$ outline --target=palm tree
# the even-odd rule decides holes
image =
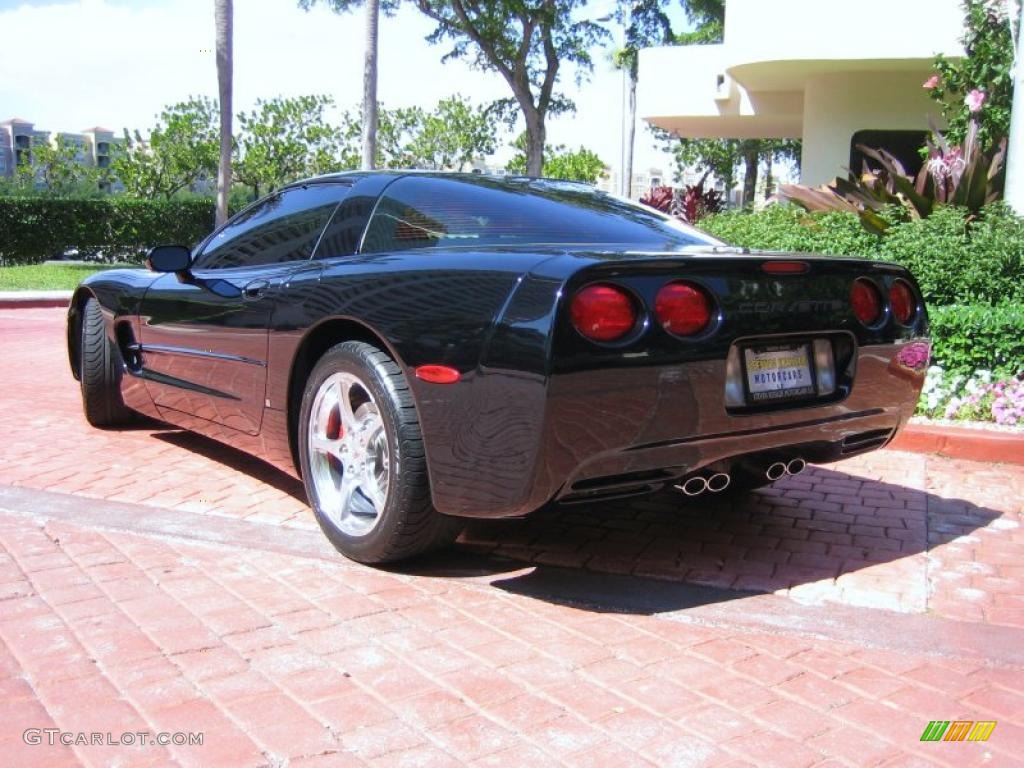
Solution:
[[[614,66],[618,69],[623,71],[624,78],[628,78],[628,107],[626,116],[625,133],[622,150],[623,154],[623,163],[620,195],[629,198],[632,194],[632,182],[635,138],[638,74],[638,50],[634,47],[626,47],[615,52],[613,59]]]
[[[378,119],[377,93],[379,0],[366,0],[366,7],[364,66],[364,83],[362,141],[362,167],[365,171],[374,169],[376,164],[377,129]]]
[[[220,151],[217,186],[216,225],[220,227],[228,218],[228,200],[231,182],[233,66],[233,55],[232,48],[233,0],[214,0],[215,8],[216,42],[216,59],[219,93],[220,125]]]

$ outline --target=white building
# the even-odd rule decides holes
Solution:
[[[723,44],[651,48],[640,52],[637,114],[651,124],[688,138],[801,138],[803,142],[801,182],[816,185],[845,174],[845,167],[861,168],[854,143],[885,147],[913,164],[931,119],[941,126],[938,107],[921,85],[931,76],[935,54],[962,57],[963,14],[958,0],[775,0],[727,0]]]
[[[630,189],[630,198],[638,200],[648,194],[653,188],[672,184],[671,178],[665,176],[662,168],[652,167],[647,169],[635,170],[632,175]],[[599,189],[603,191],[618,194],[621,189],[621,170],[606,167],[605,172],[595,185]]]

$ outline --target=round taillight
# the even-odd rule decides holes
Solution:
[[[610,285],[596,284],[585,287],[574,296],[570,309],[570,316],[573,325],[582,335],[594,341],[609,342],[622,338],[637,325],[637,312],[633,301],[625,291]]]
[[[869,326],[877,323],[883,312],[882,298],[878,289],[873,282],[864,278],[860,278],[855,281],[851,290],[850,301],[855,315],[862,324]]]
[[[916,312],[916,302],[911,288],[905,281],[897,279],[892,284],[889,291],[889,299],[893,314],[899,323],[907,325],[911,322]]]
[[[707,328],[712,318],[712,304],[706,293],[696,285],[683,282],[675,282],[664,285],[658,292],[655,302],[655,313],[663,328],[672,334],[685,336],[698,334]]]

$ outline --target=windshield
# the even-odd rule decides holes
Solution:
[[[466,177],[407,176],[395,181],[386,189],[369,224],[361,250],[368,253],[425,248],[525,246],[530,245],[571,245],[622,247],[653,251],[672,250],[695,245],[721,245],[719,241],[652,209],[612,196],[580,183],[530,179],[502,179]]]

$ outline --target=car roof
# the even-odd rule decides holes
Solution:
[[[282,188],[284,189],[324,183],[354,183],[365,177],[374,176],[397,178],[409,176],[431,177],[472,181],[505,182],[520,185],[533,182],[545,182],[577,186],[593,191],[597,191],[594,186],[585,182],[520,175],[482,173],[411,169],[386,169],[367,171],[361,170],[330,173],[295,181]]]

